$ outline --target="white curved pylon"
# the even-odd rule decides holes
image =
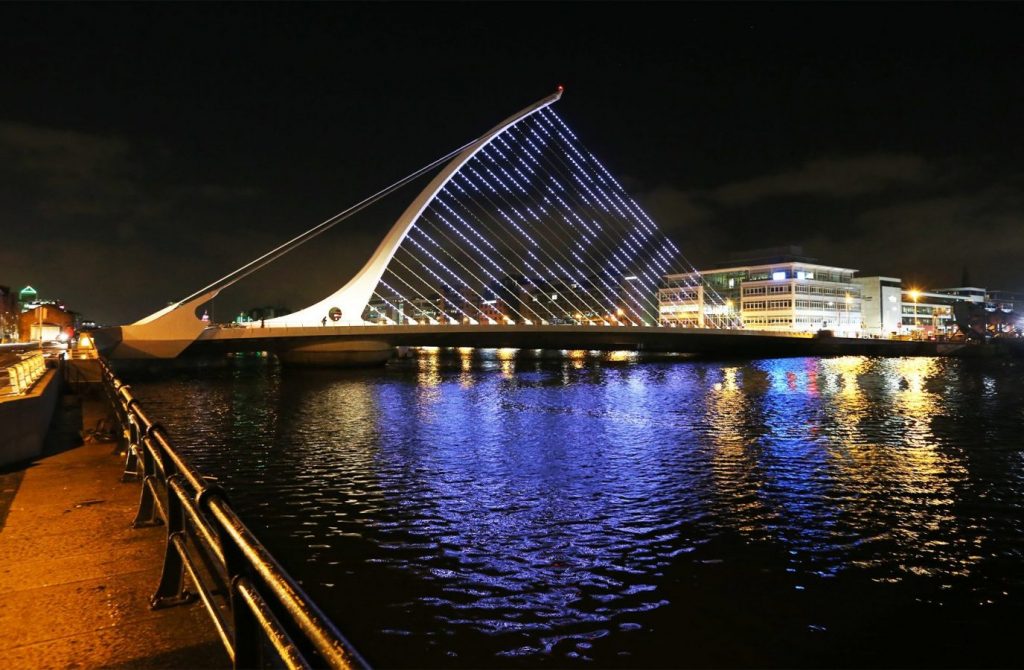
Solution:
[[[310,306],[293,313],[265,321],[267,326],[308,326],[320,324],[326,317],[326,324],[341,325],[363,325],[362,315],[387,266],[412,227],[437,193],[442,189],[462,166],[484,147],[508,128],[560,99],[563,90],[560,86],[556,92],[506,119],[461,152],[437,175],[408,207],[395,223],[368,262],[347,284],[326,298]],[[336,308],[341,311],[338,320],[330,318],[329,313]]]

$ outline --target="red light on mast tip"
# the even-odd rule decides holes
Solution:
[[[564,92],[564,86],[562,85],[558,85],[557,88],[557,92],[561,93]]]

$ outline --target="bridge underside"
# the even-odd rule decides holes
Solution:
[[[184,352],[184,356],[219,354],[231,352],[266,351],[281,354],[302,350],[389,351],[395,347],[410,346],[541,349],[564,350],[626,350],[656,353],[686,353],[730,357],[777,357],[835,355],[881,355],[886,356],[939,355],[953,351],[940,351],[936,342],[899,341],[843,338],[812,338],[742,331],[679,329],[659,327],[547,326],[420,326],[268,328],[210,329]]]

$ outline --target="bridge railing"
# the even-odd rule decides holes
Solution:
[[[366,662],[260,542],[234,511],[225,492],[212,480],[195,469],[172,444],[164,428],[146,414],[128,386],[121,383],[105,360],[100,359],[104,388],[120,422],[127,445],[125,478],[142,477],[141,499],[134,526],[166,525],[167,536],[163,569],[151,606],[156,609],[201,599],[235,668],[272,667],[303,668],[368,668]]]

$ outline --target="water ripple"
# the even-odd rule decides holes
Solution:
[[[439,352],[382,371],[281,370],[272,359],[235,359],[226,367],[133,382],[133,390],[202,469],[221,478],[245,518],[330,615],[376,665],[388,666],[630,666],[915,664],[1000,664],[1011,655],[1011,625],[1023,613],[1020,562],[1024,554],[1024,453],[1018,436],[1024,413],[1020,363],[931,359],[787,359],[732,363],[689,361],[651,362],[576,353],[553,358],[495,352]],[[928,635],[929,647],[910,655],[904,640],[908,634]]]

